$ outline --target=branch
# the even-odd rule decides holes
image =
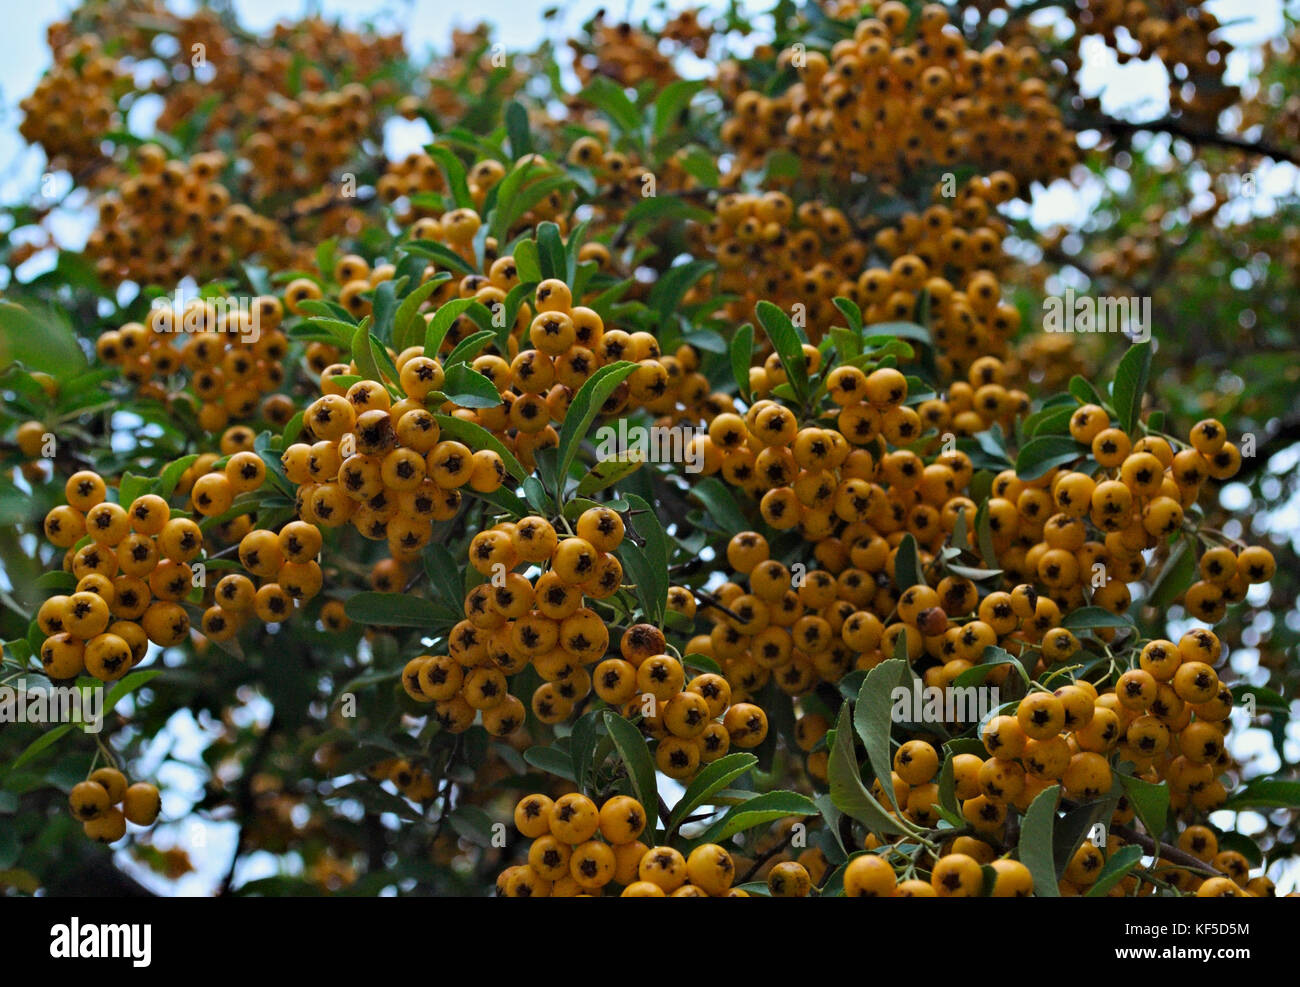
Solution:
[[[1288,148],[1263,140],[1253,140],[1215,130],[1205,130],[1192,126],[1184,119],[1168,116],[1145,122],[1128,121],[1104,114],[1075,119],[1070,125],[1075,129],[1092,129],[1118,137],[1128,137],[1138,132],[1165,133],[1197,145],[1234,150],[1300,165],[1300,148]]]

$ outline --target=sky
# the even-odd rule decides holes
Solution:
[[[508,47],[531,47],[544,32],[561,36],[603,5],[616,16],[645,13],[651,4],[643,0],[613,3],[594,0],[477,0],[449,16],[445,0],[416,0],[394,3],[372,0],[325,0],[316,4],[296,0],[232,0],[243,24],[256,33],[279,21],[316,10],[354,24],[367,17],[382,27],[404,26],[409,52],[445,47],[452,26],[468,27],[482,20],[497,26],[496,38]],[[73,6],[70,0],[24,0],[6,9],[5,30],[0,32],[0,201],[9,202],[36,191],[45,166],[40,150],[26,148],[17,133],[18,102],[34,85],[51,60],[45,44],[45,27]],[[1086,95],[1099,95],[1106,112],[1137,119],[1158,118],[1167,108],[1167,79],[1161,66],[1134,61],[1123,67],[1099,41],[1084,47],[1080,84]],[[169,894],[209,894],[224,873],[236,840],[233,826],[188,821],[178,825],[159,824],[153,843],[163,848],[174,843],[188,847],[198,872],[168,885],[136,866],[125,865],[145,883]],[[146,774],[155,769],[164,792],[164,818],[181,816],[201,793],[202,777],[183,762],[195,763],[207,741],[202,726],[182,710],[169,730],[159,735],[157,748],[140,766]],[[1282,0],[1219,0],[1208,5],[1226,25],[1225,35],[1237,46],[1257,45],[1282,33]],[[1097,191],[1060,181],[1050,188],[1035,188],[1030,204],[1017,207],[1038,226],[1081,223],[1089,213]],[[1300,187],[1300,173],[1290,166],[1263,169],[1259,175],[1259,208],[1266,208],[1269,195],[1284,195]],[[419,129],[404,128],[399,121],[386,136],[387,150],[395,156],[416,148],[428,137]],[[275,873],[282,862],[263,853],[244,861],[237,874],[237,883]],[[1271,519],[1278,530],[1300,530],[1300,510],[1294,500],[1287,508],[1290,517]],[[1230,82],[1242,78],[1250,56],[1239,52],[1229,67]],[[1246,751],[1267,746],[1259,730],[1243,735]],[[554,5],[562,16],[544,26],[541,11]],[[699,5],[699,0],[667,0],[670,9]],[[757,11],[771,6],[770,0],[741,4]],[[76,237],[76,217],[67,217],[69,232]],[[177,1],[173,9],[190,10],[195,4]]]

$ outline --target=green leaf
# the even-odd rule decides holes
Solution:
[[[1119,779],[1129,800],[1147,832],[1155,839],[1159,839],[1165,828],[1170,802],[1170,791],[1167,785],[1151,783],[1123,773],[1119,773]]]
[[[1140,419],[1142,399],[1149,381],[1152,353],[1150,341],[1133,344],[1122,358],[1117,368],[1112,386],[1112,396],[1120,426],[1131,435]]]
[[[580,445],[592,422],[600,412],[602,407],[621,382],[636,369],[636,364],[628,361],[620,361],[598,369],[581,387],[571,401],[562,426],[558,444],[558,474],[561,479],[566,478]]]
[[[1068,385],[1068,391],[1082,404],[1094,404],[1106,408],[1107,403],[1097,389],[1091,382],[1079,375],[1074,375]]]
[[[915,323],[898,321],[898,322],[877,323],[864,327],[863,332],[868,333],[863,340],[864,345],[868,347],[879,345],[889,339],[904,339],[922,343],[927,346],[933,346],[932,337],[928,329]]]
[[[529,126],[528,114],[523,105],[516,100],[511,100],[507,105],[505,111],[505,124],[512,157],[517,160],[533,152],[533,146]]]
[[[1130,872],[1138,865],[1143,854],[1142,848],[1135,845],[1125,845],[1112,854],[1105,864],[1097,879],[1086,893],[1086,897],[1103,897]]]
[[[751,753],[731,753],[704,767],[690,784],[671,812],[667,827],[668,835],[673,834],[684,819],[716,792],[730,784],[752,769],[758,759]]]
[[[704,88],[704,82],[700,80],[677,80],[664,87],[656,98],[653,108],[653,133],[656,138],[662,137],[679,119],[684,111],[689,105],[693,97]]]
[[[65,315],[56,309],[41,310],[25,308],[8,300],[0,299],[0,367],[7,367],[18,362],[30,370],[46,372],[61,379],[79,374],[87,365],[87,360]]]
[[[1057,802],[1061,787],[1055,784],[1039,793],[1032,801],[1022,820],[1019,841],[1019,859],[1029,870],[1034,882],[1034,892],[1036,897],[1060,897],[1053,852]]]
[[[772,344],[785,371],[789,382],[800,402],[805,401],[808,393],[808,381],[806,363],[802,349],[802,341],[788,314],[772,303],[763,299],[755,305],[758,320]]]
[[[408,241],[404,246],[406,250],[429,258],[444,267],[458,272],[463,275],[475,273],[471,264],[462,257],[443,244],[436,241],[426,240]]]
[[[490,815],[480,806],[469,804],[463,804],[456,807],[447,817],[447,821],[460,836],[481,847],[488,848],[492,846],[493,832],[493,821]]]
[[[597,728],[597,720],[603,714],[597,710],[591,710],[584,714],[574,723],[570,735],[570,752],[573,765],[573,776],[581,789],[586,790],[586,779],[591,767],[598,737]]]
[[[730,489],[716,477],[707,477],[694,485],[688,495],[703,504],[710,518],[727,534],[735,534],[749,529],[750,525],[746,517],[737,504]]]
[[[68,733],[75,728],[75,724],[65,723],[45,732],[34,741],[16,758],[11,762],[6,772],[6,776],[31,761],[43,751],[51,746]]]
[[[424,344],[425,356],[434,359],[438,358],[440,349],[448,331],[457,318],[476,305],[482,306],[475,298],[459,298],[447,301],[438,308],[426,329]]]
[[[474,202],[468,187],[466,170],[460,159],[450,148],[437,144],[426,145],[425,150],[437,163],[452,194],[457,208],[473,208]]]
[[[749,372],[753,356],[754,329],[752,323],[745,323],[736,330],[730,345],[730,360],[733,376],[737,384],[739,394],[747,403],[750,399],[750,389]]]
[[[863,681],[853,713],[854,728],[864,744],[869,762],[875,775],[895,809],[899,809],[891,777],[893,759],[891,746],[892,713],[894,702],[893,693],[896,688],[910,688],[912,684],[912,672],[907,662],[892,657],[871,669]]]
[[[358,371],[363,378],[373,381],[381,381],[381,375],[376,357],[372,347],[367,318],[356,329],[352,340],[351,349],[353,362],[357,365]]]
[[[1040,478],[1055,468],[1074,461],[1088,453],[1087,448],[1069,436],[1045,435],[1030,439],[1021,449],[1017,457],[1015,466],[1016,474],[1020,479],[1028,481]]]
[[[908,828],[898,819],[889,815],[863,784],[853,745],[853,728],[850,717],[850,704],[846,702],[841,707],[828,760],[828,779],[832,803],[840,811],[864,824],[874,833],[881,835],[900,835],[908,833]]]
[[[743,831],[793,816],[807,817],[818,814],[816,804],[806,796],[792,791],[770,791],[753,797],[731,808],[724,817],[713,824],[697,838],[704,843],[719,843]]]
[[[542,277],[567,280],[567,259],[564,244],[557,224],[548,221],[537,226],[537,241],[539,256],[539,263]]]
[[[646,811],[648,820],[655,820],[658,810],[658,798],[655,768],[645,739],[636,726],[615,712],[606,709],[604,716],[606,729],[626,768],[633,795]]]
[[[514,479],[521,483],[527,478],[528,473],[512,452],[498,439],[480,425],[449,415],[435,414],[434,417],[438,424],[442,435],[460,441],[473,450],[490,449],[499,455],[507,471]]]
[[[164,669],[149,669],[129,674],[114,684],[105,697],[103,708],[103,715],[107,716],[116,706],[119,701],[142,687],[155,678],[163,673]]]
[[[1248,809],[1277,808],[1300,808],[1300,781],[1281,780],[1266,778],[1258,778],[1249,782],[1229,798],[1223,808],[1233,811]]]
[[[612,486],[644,466],[644,460],[640,458],[615,458],[602,461],[591,467],[578,484],[575,492],[580,496],[586,496]]]
[[[671,267],[660,276],[651,289],[647,301],[648,306],[656,313],[661,332],[669,325],[674,315],[680,308],[684,297],[691,287],[713,267],[713,263],[702,261],[691,261]]]
[[[472,361],[496,334],[490,330],[480,330],[461,340],[448,355],[444,363],[444,368],[449,369],[455,365]]]
[[[50,590],[62,593],[70,593],[74,590],[79,580],[71,573],[60,570],[46,571],[34,581],[34,587],[39,590]]]
[[[916,538],[910,533],[906,533],[900,542],[895,557],[895,585],[901,592],[916,585],[923,585],[925,581],[920,566]]]
[[[494,407],[502,403],[500,393],[495,385],[483,375],[463,363],[449,368],[446,372],[443,390],[449,400],[462,407],[471,408],[479,408]]]
[[[163,470],[160,476],[157,494],[165,500],[170,500],[182,475],[198,458],[198,454],[190,454],[179,458],[171,462]]]
[[[517,272],[521,283],[540,282],[543,278],[540,265],[537,241],[530,239],[525,239],[517,242],[514,246],[512,255],[514,259]]]
[[[389,593],[366,591],[350,596],[345,602],[345,612],[350,619],[367,625],[431,628],[454,624],[459,618],[456,612],[427,599],[400,593]]]
[[[424,325],[418,309],[451,275],[446,272],[439,272],[420,284],[403,298],[397,309],[394,319],[394,347],[399,353],[410,346],[419,344],[421,336],[420,330]]]
[[[529,764],[551,774],[572,782],[576,780],[573,771],[573,764],[571,756],[567,753],[554,747],[546,746],[534,746],[525,751],[523,755],[525,761]]]
[[[1196,553],[1192,551],[1188,540],[1182,540],[1172,552],[1162,567],[1152,586],[1147,598],[1144,602],[1163,611],[1176,599],[1189,588],[1196,577],[1197,571]]]
[[[1081,608],[1070,613],[1060,621],[1059,626],[1072,630],[1091,628],[1130,628],[1134,625],[1127,616],[1114,614],[1104,608],[1095,606],[1090,606]]]
[[[593,78],[582,91],[580,96],[607,117],[625,136],[636,136],[640,131],[640,113],[621,87],[606,76],[598,75]]]

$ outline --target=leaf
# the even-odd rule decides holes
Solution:
[[[895,557],[895,574],[894,579],[896,587],[902,591],[914,586],[923,585],[925,582],[919,562],[917,545],[915,537],[909,532],[905,534],[899,544]]]
[[[426,145],[425,150],[437,163],[451,192],[457,208],[473,208],[474,202],[468,187],[466,170],[460,159],[450,148],[437,144]]]
[[[491,847],[494,833],[492,817],[480,806],[469,804],[463,804],[458,806],[448,814],[447,820],[455,831],[464,838],[482,847]]]
[[[915,323],[898,321],[899,322],[877,323],[864,327],[863,331],[870,334],[863,339],[864,345],[868,346],[877,345],[891,338],[910,340],[922,343],[928,346],[933,346],[933,342],[930,332],[925,327]]]
[[[394,347],[399,353],[410,346],[419,344],[420,340],[419,330],[423,323],[420,317],[419,308],[451,276],[446,272],[439,272],[420,284],[404,297],[398,307],[394,317]]]
[[[1019,841],[1019,859],[1028,869],[1033,879],[1035,897],[1059,897],[1058,878],[1053,854],[1056,808],[1060,790],[1060,785],[1053,785],[1039,793],[1030,804],[1022,820]]]
[[[114,709],[119,701],[142,687],[155,678],[163,673],[164,669],[149,669],[129,674],[113,685],[105,697],[102,712],[105,716]]]
[[[713,267],[713,263],[702,261],[691,261],[671,267],[663,273],[654,284],[649,293],[647,304],[657,314],[658,322],[661,328],[667,326],[675,313],[679,310],[684,297],[691,287]]]
[[[443,244],[435,241],[427,240],[408,241],[405,245],[406,250],[430,258],[443,267],[456,271],[463,275],[474,274],[474,268],[467,260]]]
[[[449,415],[435,414],[434,417],[440,428],[441,434],[464,443],[472,450],[489,449],[495,452],[500,456],[507,471],[514,479],[521,483],[527,478],[528,474],[515,456],[501,441],[480,425]]]
[[[444,368],[449,369],[457,364],[468,363],[474,359],[487,343],[495,337],[495,333],[490,330],[480,330],[462,339],[453,349],[444,360]]]
[[[55,309],[43,310],[30,309],[0,298],[0,368],[19,363],[28,369],[46,372],[60,379],[80,373],[87,366],[87,359],[65,314]]]
[[[990,569],[998,568],[998,561],[992,536],[991,523],[989,517],[988,500],[984,499],[977,510],[976,521],[976,535],[981,557]]]
[[[160,476],[157,492],[165,501],[170,499],[184,472],[199,458],[197,454],[190,454],[179,458],[171,462],[163,470]]]
[[[1107,403],[1093,384],[1082,376],[1074,375],[1068,385],[1068,391],[1082,404],[1094,404],[1099,406],[1106,407]]]
[[[653,133],[656,138],[662,137],[680,118],[683,112],[689,105],[694,96],[704,88],[704,82],[700,80],[683,80],[673,81],[661,90],[653,105]]]
[[[762,300],[755,305],[758,320],[772,344],[785,371],[787,378],[800,402],[806,401],[808,384],[806,363],[802,349],[802,341],[789,316],[770,301]]]
[[[452,367],[446,371],[443,390],[449,400],[461,407],[470,408],[481,408],[494,407],[502,403],[501,395],[496,386],[482,374],[462,363]]]
[[[893,693],[896,688],[911,688],[913,672],[905,661],[894,658],[882,662],[867,673],[859,692],[853,715],[853,724],[858,736],[862,739],[873,772],[895,809],[899,809],[891,777],[893,759],[890,740],[892,727]]]
[[[1119,779],[1129,800],[1147,832],[1154,838],[1159,839],[1165,828],[1170,802],[1170,791],[1167,785],[1154,784],[1119,772]]]
[[[1104,608],[1095,606],[1090,606],[1081,608],[1070,613],[1059,622],[1059,626],[1072,630],[1091,628],[1131,628],[1134,624],[1127,616],[1114,614]]]
[[[704,767],[686,789],[669,816],[667,832],[671,836],[684,819],[716,792],[730,784],[752,769],[758,760],[752,753],[731,753]]]
[[[672,549],[668,536],[658,515],[650,504],[641,497],[630,493],[624,497],[636,512],[635,516],[630,518],[634,530],[645,542],[643,549],[647,561],[651,567],[654,583],[656,621],[661,623],[669,586],[668,570]]]
[[[1267,778],[1258,778],[1249,782],[1230,797],[1224,807],[1228,810],[1236,811],[1244,809],[1276,808],[1300,808],[1300,781],[1278,780]]]
[[[1055,468],[1074,461],[1088,453],[1087,448],[1069,436],[1046,435],[1030,439],[1021,449],[1016,459],[1015,470],[1018,477],[1027,481],[1040,478]]]
[[[482,305],[476,298],[461,298],[447,301],[438,308],[426,329],[424,343],[424,355],[432,359],[438,358],[441,347],[447,333],[456,319],[476,305]]]
[[[390,593],[363,591],[348,598],[345,602],[345,612],[349,618],[359,623],[373,625],[424,628],[433,628],[455,623],[459,618],[455,612],[439,606],[430,600],[401,593]]]
[[[575,781],[572,758],[565,752],[554,747],[544,746],[534,746],[525,751],[523,755],[525,761],[531,765],[549,773],[571,782]]]
[[[395,313],[397,306],[395,294],[397,285],[391,279],[380,282],[373,290],[374,299],[373,303],[372,334],[378,337],[380,351],[383,352],[383,343],[392,339]]]
[[[443,544],[435,543],[428,546],[423,553],[423,559],[425,571],[435,592],[435,602],[455,611],[463,605],[464,594],[461,580],[459,576],[460,567],[449,549]]]
[[[591,710],[581,716],[573,725],[570,735],[570,752],[573,765],[573,776],[580,788],[586,790],[586,779],[591,767],[597,741],[597,720],[601,715],[599,710]]]
[[[850,717],[850,704],[846,702],[841,707],[828,760],[828,779],[832,803],[839,811],[864,824],[874,833],[881,835],[902,835],[909,831],[901,821],[891,816],[875,799],[863,784],[853,745],[853,729]]]
[[[626,767],[633,795],[645,810],[648,820],[655,820],[658,810],[658,798],[655,768],[645,739],[636,726],[615,712],[606,709],[604,716],[606,729]]]
[[[11,774],[19,768],[31,761],[43,751],[51,746],[74,728],[76,724],[66,723],[45,732],[34,741],[16,758],[9,765],[5,775]]]
[[[1189,587],[1197,576],[1197,560],[1188,540],[1182,540],[1166,560],[1154,582],[1145,603],[1163,611]]]
[[[540,271],[543,278],[567,279],[567,257],[558,224],[548,221],[537,226],[537,240]]]
[[[688,494],[703,504],[710,517],[726,534],[736,534],[749,528],[749,522],[737,504],[730,489],[716,477],[707,477],[694,485]]]
[[[580,388],[571,401],[562,426],[558,444],[558,474],[561,479],[566,478],[582,440],[606,401],[622,381],[633,372],[637,364],[627,361],[619,361],[598,369]]]
[[[604,75],[596,75],[582,91],[580,96],[603,114],[625,135],[633,136],[638,133],[640,126],[640,113],[621,87]]]
[[[512,157],[517,160],[533,152],[533,146],[529,126],[528,114],[524,106],[516,100],[510,100],[505,109],[505,123]]]
[[[60,570],[55,570],[44,573],[35,580],[34,587],[39,590],[50,590],[62,593],[70,593],[74,591],[78,583],[77,578],[71,573]]]
[[[1142,400],[1149,380],[1152,355],[1151,344],[1149,340],[1131,346],[1119,362],[1112,385],[1112,397],[1121,428],[1131,434],[1140,420]]]
[[[1103,897],[1130,872],[1135,868],[1142,858],[1143,852],[1142,847],[1135,845],[1125,845],[1110,856],[1096,880],[1086,893],[1086,897]]]
[[[581,496],[586,496],[609,487],[635,472],[644,465],[644,459],[637,457],[626,457],[603,460],[587,471],[577,486],[576,493]]]
[[[730,345],[730,360],[733,376],[737,384],[739,394],[747,403],[750,399],[750,390],[749,371],[753,357],[754,329],[752,323],[745,323],[736,330]]]
[[[818,814],[817,805],[806,796],[792,791],[772,791],[757,795],[738,805],[732,807],[723,818],[711,825],[698,839],[705,843],[719,843],[743,831],[793,816],[805,817]]]
[[[368,320],[364,320],[355,331],[351,344],[352,360],[357,365],[358,371],[363,378],[372,381],[381,381],[381,375],[376,357],[371,344],[371,334],[368,327]]]

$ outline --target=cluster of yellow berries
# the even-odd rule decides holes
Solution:
[[[795,69],[799,81],[775,96],[753,88],[738,95],[720,135],[735,150],[733,170],[741,172],[757,168],[772,150],[793,150],[807,175],[828,172],[842,181],[864,173],[892,183],[919,169],[968,162],[986,171],[1004,168],[1023,182],[1050,179],[1067,171],[1077,155],[1073,134],[1066,127],[1043,79],[1035,77],[1041,59],[1036,48],[1027,45],[1013,51],[996,42],[983,50],[972,50],[941,4],[928,4],[917,16],[917,35],[909,42],[904,37],[913,15],[906,4],[891,0],[855,25],[853,37],[835,43],[828,55],[800,46],[782,51],[777,65]]]
[[[166,305],[152,308],[145,322],[131,322],[101,334],[96,343],[97,355],[106,363],[119,367],[125,380],[135,386],[139,395],[173,403],[183,398],[169,386],[177,379],[188,385],[197,423],[207,433],[218,434],[230,423],[260,416],[282,426],[292,414],[293,407],[289,397],[272,393],[283,384],[289,340],[281,328],[284,307],[276,296],[264,295],[251,298],[244,307],[223,311],[209,301],[194,300],[179,309]]]
[[[51,509],[44,521],[45,536],[54,546],[66,549],[63,567],[78,580],[72,595],[54,595],[41,605],[36,620],[46,638],[39,651],[46,673],[53,679],[72,679],[86,671],[104,681],[115,681],[146,656],[149,641],[163,647],[176,645],[188,637],[191,622],[183,604],[194,587],[191,564],[204,550],[204,536],[198,524],[190,517],[173,517],[165,499],[150,493],[137,498],[126,507],[108,500],[105,481],[92,471],[80,471],[68,479],[65,489],[67,503]],[[197,482],[194,496],[214,508],[233,499],[233,483],[222,473],[212,473]]]
[[[160,793],[154,785],[142,781],[128,785],[128,778],[116,768],[104,767],[93,771],[87,780],[74,785],[69,796],[71,815],[84,825],[85,834],[90,838],[105,843],[113,843],[125,837],[127,822],[143,827],[152,826],[157,819],[161,809]]]
[[[472,723],[474,710],[504,703],[509,709],[483,718],[501,728],[504,716],[512,729],[522,724],[523,705],[506,694],[506,679],[531,666],[542,680],[531,696],[530,707],[541,722],[555,725],[568,719],[576,704],[592,692],[592,676],[586,667],[604,657],[610,642],[608,625],[586,602],[610,598],[622,584],[622,567],[615,554],[626,533],[621,515],[609,508],[596,507],[583,512],[575,526],[576,533],[561,538],[548,520],[537,515],[499,523],[473,536],[468,549],[469,565],[488,580],[471,589],[464,598],[464,618],[453,627],[449,639],[450,660],[436,667],[449,678],[440,688],[454,697],[460,677],[452,663],[464,667],[463,699],[456,709]],[[516,569],[539,569],[533,579]]]
[[[687,681],[684,661],[665,652],[667,646],[662,630],[648,624],[636,624],[626,630],[620,640],[620,657],[604,659],[594,670],[594,688],[598,696],[630,717],[639,716],[642,730],[657,741],[654,761],[659,771],[676,780],[691,780],[700,768],[724,756],[732,746],[749,749],[760,745],[768,735],[768,719],[761,707],[740,698],[741,682],[733,690],[731,677],[704,671]],[[706,650],[707,638],[695,638],[688,647],[688,658],[695,646]]]
[[[600,805],[581,793],[569,793],[554,800],[543,794],[526,795],[514,808],[514,825],[520,834],[531,841],[525,863],[506,868],[496,879],[497,894],[506,897],[559,897],[602,896],[608,887],[622,887],[621,897],[745,897],[749,894],[732,886],[737,875],[734,860],[724,848],[706,842],[685,855],[670,846],[649,847],[639,839],[648,823],[645,807],[629,796],[613,796]]]
[[[360,379],[345,388],[335,381],[344,365],[328,368],[321,381],[323,394],[305,410],[302,436],[282,453],[286,477],[297,487],[298,512],[303,521],[326,529],[350,524],[367,539],[386,541],[393,559],[403,564],[416,558],[431,539],[433,522],[456,516],[464,486],[483,493],[499,489],[507,473],[500,456],[490,448],[473,451],[460,442],[442,438],[440,426],[423,399],[443,383],[443,366],[417,346],[399,356],[396,363],[405,397],[396,400],[380,382]]]

